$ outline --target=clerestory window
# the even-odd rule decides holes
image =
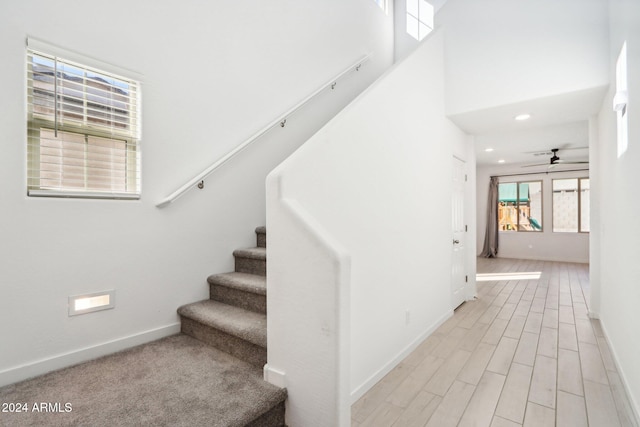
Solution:
[[[388,7],[387,0],[374,0],[375,3],[386,13],[387,13]]]
[[[616,63],[616,92],[613,101],[613,108],[616,113],[617,119],[617,154],[619,158],[628,150],[628,116],[627,112],[628,96],[627,61],[626,41],[623,45]]]
[[[431,4],[424,0],[406,0],[406,29],[407,33],[419,41],[423,40],[434,28],[434,8]]]

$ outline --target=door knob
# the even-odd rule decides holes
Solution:
[[[455,239],[453,240],[453,244],[458,244],[461,242],[459,240]]]

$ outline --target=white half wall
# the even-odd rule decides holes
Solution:
[[[535,174],[516,176],[505,176],[500,178],[500,182],[543,181],[543,225],[543,232],[499,232],[499,243],[498,258],[508,258],[585,263],[589,263],[589,233],[554,233],[552,227],[552,179],[580,177],[589,177],[589,171],[543,174]],[[518,166],[493,167],[489,166],[477,166],[477,239],[476,254],[481,254],[483,246],[486,230],[487,219],[486,215],[490,177],[496,175],[523,174],[522,168]]]
[[[640,208],[640,199],[631,196],[636,190],[640,173],[640,78],[640,3],[634,0],[611,0],[609,12],[610,18],[610,61],[611,85],[597,120],[598,140],[596,173],[593,177],[598,203],[594,208],[598,209],[594,232],[598,232],[600,261],[598,277],[592,278],[597,284],[592,293],[592,305],[599,308],[599,316],[611,347],[621,381],[628,393],[635,418],[635,424],[640,423],[640,365],[637,358],[640,353],[640,341],[637,334],[640,329],[640,313],[638,309],[640,266],[638,259],[640,236],[640,228],[635,226]],[[612,101],[615,89],[615,63],[625,40],[627,44],[628,76],[628,150],[618,155],[616,114],[612,111]]]
[[[254,227],[265,224],[265,179],[267,174],[391,65],[393,52],[393,21],[371,0],[312,2],[265,2],[254,0],[225,2],[128,0],[68,2],[28,1],[0,1],[0,51],[3,57],[0,78],[4,83],[0,106],[1,149],[0,185],[0,324],[8,326],[3,330],[0,357],[0,385],[46,371],[43,360],[82,361],[72,353],[93,357],[113,350],[120,339],[125,346],[135,343],[130,338],[152,331],[175,332],[178,305],[208,298],[207,275],[233,270],[233,249],[255,245]],[[121,201],[33,198],[26,197],[26,40],[29,36],[142,74],[142,198],[138,201]],[[372,60],[287,120],[286,128],[278,127],[215,173],[201,190],[194,190],[166,209],[156,209],[155,204],[366,53],[373,53]],[[116,308],[72,318],[67,315],[67,296],[104,290],[116,289]]]
[[[265,379],[273,384],[287,388],[286,421],[289,426],[335,426],[346,427],[351,424],[349,375],[351,260],[343,246],[302,206],[294,199],[288,197],[285,177],[277,172],[270,175],[267,184],[267,219],[270,232],[267,270],[268,282],[267,304],[269,308],[267,321],[269,326],[267,333],[268,362],[265,366]]]
[[[443,34],[436,31],[411,55],[393,68],[316,134],[272,173],[269,180],[282,179],[285,197],[296,201],[342,246],[351,259],[350,372],[350,388],[353,400],[360,396],[395,365],[451,314],[451,218],[452,158],[455,152],[472,164],[470,139],[444,116]],[[289,241],[288,246],[278,248],[269,255],[270,271],[288,263],[287,252],[298,258],[301,248]],[[286,360],[273,361],[274,369],[287,373]],[[301,347],[318,346],[312,339],[295,343]],[[276,316],[280,308],[269,305],[269,316]],[[267,219],[283,224],[271,216],[273,212],[270,208]],[[307,311],[314,312],[317,308],[311,305]],[[296,319],[291,318],[289,324],[296,325]],[[332,283],[316,284],[330,287]]]

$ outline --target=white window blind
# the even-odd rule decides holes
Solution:
[[[27,49],[28,85],[28,195],[35,196],[89,197],[108,198],[140,198],[140,102],[139,83],[135,81],[44,52]]]

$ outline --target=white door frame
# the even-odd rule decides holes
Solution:
[[[451,294],[452,308],[454,309],[467,300],[467,288],[466,284],[468,280],[467,255],[467,249],[466,235],[467,231],[465,202],[466,196],[467,172],[466,162],[458,157],[453,156],[452,179],[452,261]]]

